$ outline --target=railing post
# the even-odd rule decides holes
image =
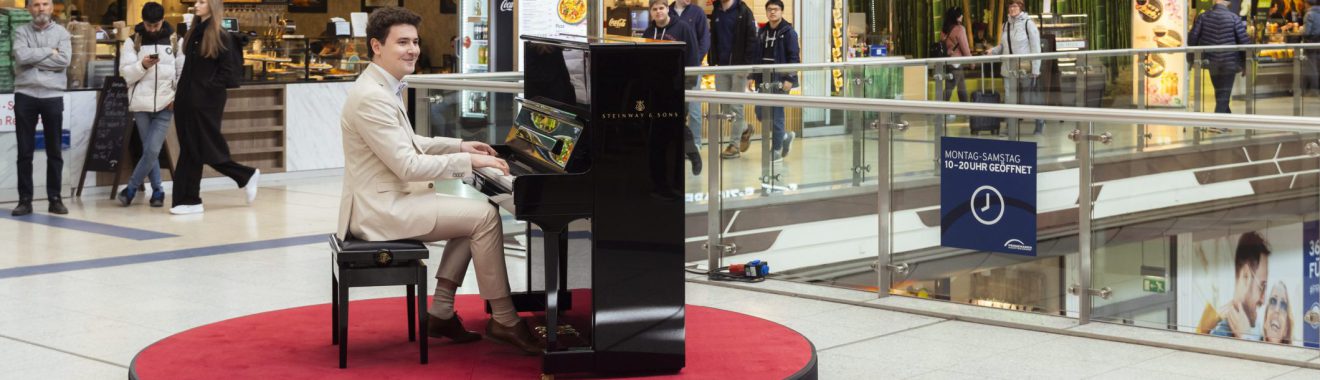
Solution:
[[[757,123],[760,127],[761,165],[761,175],[762,195],[767,196],[773,193],[779,181],[774,169],[774,152],[772,152],[773,134],[773,112],[772,107],[764,106],[757,106],[753,108],[753,113],[757,115]],[[774,71],[770,69],[762,69],[760,72],[761,80],[757,90],[763,93],[770,93],[780,85],[771,80]],[[751,123],[746,126],[751,129]]]
[[[1257,53],[1253,50],[1247,49],[1246,55],[1244,75],[1246,76],[1246,87],[1245,92],[1246,100],[1247,114],[1252,115],[1256,115],[1256,91],[1255,86],[1258,72],[1257,63]]]
[[[1149,53],[1143,53],[1138,54],[1138,64],[1133,67],[1139,74],[1136,76],[1142,79],[1138,81],[1136,109],[1145,110],[1147,107],[1147,93],[1146,95],[1148,76],[1139,73],[1144,73],[1146,68],[1148,65]]]
[[[1081,289],[1092,289],[1091,266],[1092,268],[1091,246],[1092,232],[1091,234],[1092,202],[1093,197],[1091,184],[1092,178],[1092,143],[1090,138],[1082,138],[1077,140],[1076,154],[1079,167],[1079,194],[1078,231],[1079,285]],[[1090,320],[1092,308],[1092,299],[1089,291],[1078,292],[1079,302],[1079,324],[1087,324]],[[1094,123],[1087,122],[1083,136],[1092,136],[1094,132]]]
[[[845,111],[845,124],[849,129],[852,140],[852,173],[852,184],[855,188],[864,182],[865,175],[870,169],[865,160],[865,112],[857,111]],[[852,86],[850,96],[854,98],[865,98],[865,86],[868,82],[865,78],[864,68],[855,67],[847,70],[851,77],[849,82]]]
[[[1305,62],[1306,58],[1301,48],[1294,48],[1293,53],[1293,79],[1292,83],[1293,101],[1293,116],[1302,116],[1303,83],[1306,78],[1303,77],[1303,64],[1310,64]]]
[[[892,115],[887,112],[878,115],[878,119],[872,123],[876,126],[878,153],[877,178],[878,255],[875,267],[878,278],[877,288],[879,298],[887,297],[893,282],[892,259],[892,222],[891,218],[892,206],[891,202],[892,184],[892,134],[891,125]]]
[[[708,238],[706,246],[708,255],[708,269],[710,274],[714,274],[722,265],[723,245],[721,236],[722,226],[722,194],[721,190],[722,164],[719,154],[722,146],[721,139],[723,128],[722,123],[730,118],[726,116],[728,106],[715,103],[707,103],[707,127],[704,131],[706,135],[708,164],[706,164],[708,205],[707,210],[707,232]]]
[[[934,101],[941,102],[946,99],[945,86],[949,79],[946,78],[947,70],[947,65],[939,63],[933,63],[935,73],[933,79],[935,94]],[[934,125],[937,131],[943,131],[946,127],[946,115],[932,115],[935,119]]]
[[[1202,70],[1204,66],[1203,55],[1203,51],[1196,51],[1194,54],[1193,69],[1193,94],[1189,103],[1194,104],[1193,108],[1194,112],[1204,112],[1204,78],[1205,74]],[[1200,127],[1193,127],[1193,145],[1198,145],[1204,140],[1204,128]]]

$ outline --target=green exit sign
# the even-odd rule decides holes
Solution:
[[[1143,278],[1143,290],[1147,292],[1156,293],[1163,293],[1167,292],[1166,278],[1160,277],[1152,277],[1148,276]]]

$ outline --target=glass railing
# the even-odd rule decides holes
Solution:
[[[831,77],[836,66],[804,67],[796,71],[802,84],[785,95],[768,86],[753,86],[759,93],[712,88],[718,75],[747,87],[740,75],[772,74],[767,67],[702,69],[703,90],[686,92],[700,121],[702,173],[687,177],[686,260],[691,268],[706,270],[758,259],[770,261],[778,279],[1000,308],[1181,331],[1235,335],[1252,340],[1283,341],[1295,346],[1320,345],[1319,271],[1320,220],[1320,119],[1304,116],[1197,113],[1181,108],[1118,106],[1111,100],[1079,107],[940,102],[912,95],[905,71],[925,75],[920,66],[874,66],[842,67],[841,88],[812,88],[810,76]],[[971,248],[944,232],[946,211],[970,215],[1008,209],[1009,202],[979,205],[976,192],[943,205],[942,191],[963,182],[948,182],[951,144],[993,149],[1012,144],[1033,154],[1030,218],[1036,240],[999,245],[1002,249]],[[407,79],[434,115],[438,104],[451,119],[417,121],[419,133],[501,142],[498,117],[464,118],[458,105],[466,94],[484,94],[486,100],[513,96],[522,89],[515,74],[420,76]],[[1120,67],[1141,52],[1122,58],[1078,58],[1078,65]],[[1263,246],[1271,252],[1243,265],[1253,271],[1236,271],[1239,253]],[[785,132],[761,139],[762,121],[773,129],[781,114]],[[741,121],[754,131],[745,145],[735,130]],[[1001,129],[972,134],[971,123]],[[1032,134],[1034,119],[1045,120],[1041,135]]]

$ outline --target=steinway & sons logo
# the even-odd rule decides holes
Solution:
[[[632,108],[636,112],[626,113],[602,113],[602,119],[652,119],[677,118],[680,116],[678,112],[645,112],[647,108],[646,104],[644,100],[636,100]]]

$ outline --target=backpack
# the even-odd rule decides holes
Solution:
[[[940,41],[932,42],[928,53],[929,57],[927,58],[945,58],[949,57],[948,53],[947,48],[943,40]]]

